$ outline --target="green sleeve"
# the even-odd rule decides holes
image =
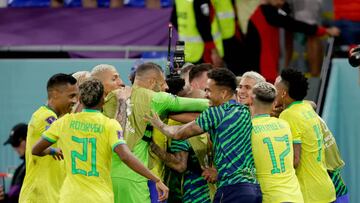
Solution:
[[[206,99],[198,99],[181,97],[175,96],[171,94],[163,92],[158,92],[153,96],[151,105],[152,109],[156,111],[157,113],[162,114],[165,112],[201,112],[205,110],[209,107],[209,101]]]
[[[103,114],[109,118],[115,118],[115,114],[117,109],[117,99],[115,91],[111,92],[106,96],[103,107]]]

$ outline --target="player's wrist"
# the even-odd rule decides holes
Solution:
[[[155,176],[154,177],[153,181],[156,183],[159,183],[161,181],[160,178],[159,178]]]
[[[52,156],[56,154],[56,149],[55,148],[51,148],[50,146],[49,151],[49,155],[53,155]]]
[[[159,125],[160,129],[164,129],[165,125],[165,123],[161,122]]]

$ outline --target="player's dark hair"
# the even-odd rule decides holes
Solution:
[[[300,72],[296,70],[292,69],[286,69],[281,72],[281,82],[287,87],[289,95],[293,100],[299,101],[303,100],[307,94],[308,88],[308,82],[306,77]]]
[[[235,74],[229,70],[225,68],[215,68],[217,69],[213,69],[208,72],[208,78],[214,80],[217,86],[224,86],[229,88],[230,89],[234,92],[235,92],[237,87],[236,78]]]
[[[169,88],[168,89],[166,92],[170,93],[174,95],[178,95],[178,93],[184,89],[185,84],[185,80],[181,78],[177,77],[171,77],[166,79],[166,82]]]
[[[211,70],[212,68],[213,70],[213,65],[205,63],[201,64],[200,64],[193,66],[195,67],[192,67],[189,73],[189,82],[191,83],[192,81],[198,77],[200,77],[203,72],[207,72]]]
[[[95,79],[93,78],[94,79],[90,79],[82,83],[79,87],[80,95],[80,99],[81,103],[86,107],[84,108],[90,108],[95,107],[100,103],[104,93],[104,88],[100,80]]]
[[[48,80],[47,85],[47,90],[48,92],[52,90],[54,88],[59,86],[68,84],[73,85],[75,85],[77,81],[72,75],[61,73],[59,73],[54,75]]]

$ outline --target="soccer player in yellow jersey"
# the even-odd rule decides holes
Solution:
[[[296,202],[304,202],[300,188],[300,186],[293,167],[293,157],[292,136],[289,125],[286,121],[272,117],[269,115],[272,109],[272,105],[276,96],[276,92],[275,87],[271,84],[266,82],[262,82],[255,85],[252,90],[252,101],[251,110],[253,117],[252,121],[253,127],[251,140],[252,144],[252,150],[254,158],[256,170],[256,175],[260,185],[263,196],[263,203]]]
[[[110,170],[112,151],[116,152],[120,159],[132,169],[143,176],[156,182],[156,186],[159,196],[159,201],[165,200],[168,195],[168,188],[162,183],[160,179],[151,173],[129,150],[123,139],[123,132],[120,125],[116,120],[105,117],[100,111],[104,101],[104,88],[100,81],[96,79],[91,79],[80,85],[80,101],[85,108],[81,113],[71,114],[67,114],[58,120],[45,132],[40,140],[33,148],[32,153],[39,156],[50,155],[63,156],[65,161],[66,178],[60,192],[60,202],[67,203],[91,202],[114,203],[114,197],[111,180]],[[58,143],[59,149],[49,147],[54,143]]]
[[[314,203],[327,203],[335,200],[335,189],[323,163],[324,155],[323,135],[321,131],[320,122],[316,113],[308,102],[302,102],[307,93],[308,87],[308,83],[303,74],[295,70],[287,69],[281,72],[281,76],[276,79],[275,86],[278,92],[278,95],[276,99],[276,106],[282,105],[285,110],[281,113],[279,118],[285,120],[289,123],[293,137],[294,155],[294,165],[296,169],[296,174],[298,178],[303,196],[305,202]]]
[[[72,106],[77,102],[78,96],[78,89],[76,85],[76,79],[70,75],[59,73],[50,78],[47,83],[47,88],[48,100],[47,105],[42,106],[34,112],[28,125],[28,130],[26,144],[25,161],[26,159],[26,173],[23,185],[20,193],[19,202],[26,203],[30,203],[37,202],[41,203],[46,202],[58,202],[59,198],[59,191],[65,177],[64,171],[63,169],[64,165],[63,161],[59,161],[55,160],[51,157],[39,157],[31,155],[31,150],[33,146],[43,133],[57,118],[71,111]]]

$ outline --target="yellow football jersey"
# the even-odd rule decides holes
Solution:
[[[85,109],[82,113],[68,114],[58,120],[43,134],[43,138],[51,142],[57,142],[62,151],[64,156],[66,176],[63,186],[60,193],[60,202],[68,203],[75,202],[73,203],[85,202],[87,203],[94,202],[114,203],[114,198],[110,174],[111,158],[113,149],[120,144],[125,144],[123,137],[123,132],[120,125],[116,120],[105,117],[101,112],[93,110]]]
[[[293,202],[304,202],[299,183],[295,174],[295,170],[293,166],[293,154],[292,137],[289,125],[283,120],[269,116],[268,114],[254,116],[252,120],[253,127],[251,140],[252,144],[252,149],[256,170],[256,175],[260,185],[263,196],[263,202],[266,203]]]
[[[294,102],[280,114],[280,118],[288,122],[290,126],[293,137],[293,143],[297,143],[301,144],[300,164],[296,169],[296,174],[298,178],[303,196],[305,202],[318,203],[327,202],[331,202],[335,200],[335,189],[323,163],[324,155],[324,151],[323,136],[321,130],[320,122],[316,113],[309,103],[299,101]]]
[[[37,202],[41,203],[46,202],[59,202],[59,192],[65,177],[64,168],[64,161],[59,161],[55,160],[50,156],[40,157],[32,155],[32,148],[40,138],[43,132],[46,131],[57,118],[56,113],[46,106],[41,106],[38,110],[34,112],[28,125],[25,159],[26,159],[26,173],[20,194],[19,202],[26,203],[30,203]]]

